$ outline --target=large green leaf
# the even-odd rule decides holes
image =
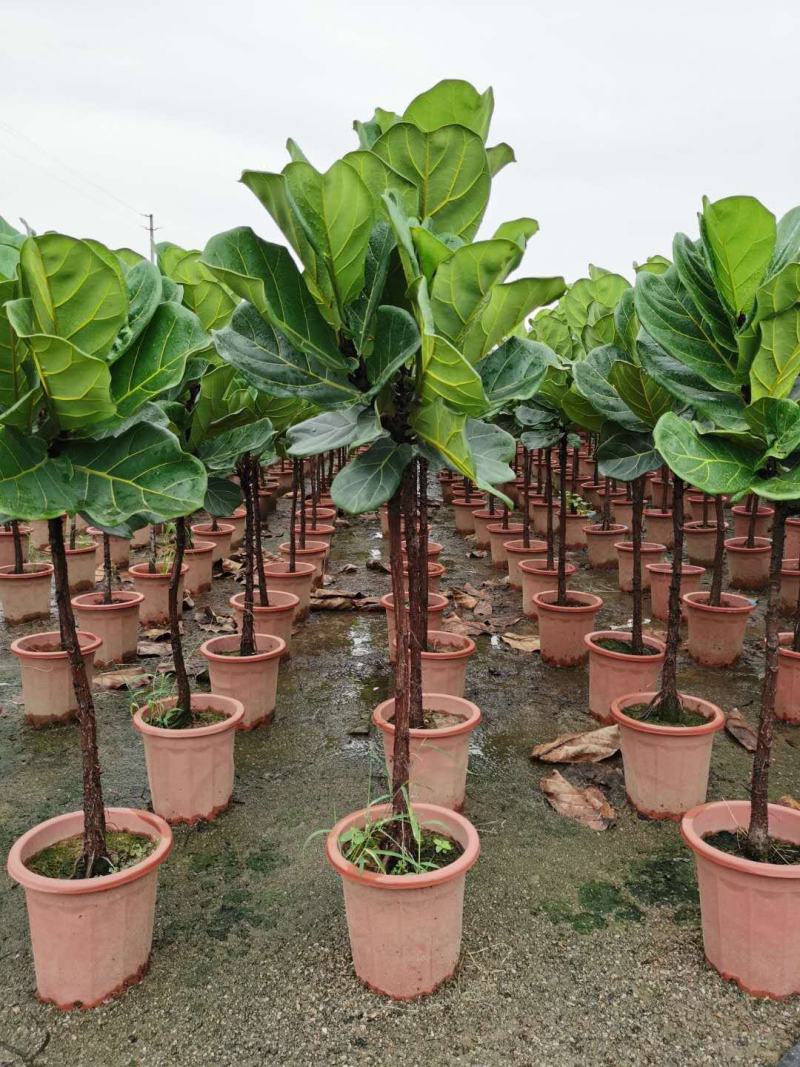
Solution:
[[[624,362],[624,353],[611,344],[594,349],[584,360],[575,364],[573,368],[573,375],[576,388],[591,404],[595,410],[624,429],[637,432],[645,432],[648,426],[631,408],[622,398],[610,379],[612,368],[617,362]]]
[[[366,367],[371,386],[368,396],[376,395],[391,379],[400,367],[408,361],[420,347],[420,336],[416,323],[410,314],[403,309],[387,305],[379,307],[376,319],[376,331],[372,353],[366,360]]]
[[[532,340],[511,337],[480,363],[478,369],[491,410],[496,412],[511,402],[529,399],[537,392],[548,366],[557,364],[557,357],[547,346]]]
[[[467,415],[451,410],[440,398],[420,404],[410,419],[412,427],[422,440],[444,459],[447,465],[473,480],[476,476],[474,465],[466,434]]]
[[[191,417],[189,427],[189,446],[193,451],[206,438],[251,421],[259,416],[253,398],[253,389],[234,366],[224,363],[218,366],[209,368],[201,379],[200,388]],[[183,425],[179,420],[179,413],[175,412],[176,425]]]
[[[31,520],[55,518],[65,512],[74,513],[78,508],[78,499],[73,483],[70,462],[62,457],[53,459],[48,456],[46,442],[34,436],[22,434],[7,426],[0,425],[0,512],[18,519]]]
[[[574,384],[563,394],[561,404],[564,414],[570,422],[581,428],[597,433],[602,427],[605,421],[604,416],[595,410],[591,402],[578,391]]]
[[[247,300],[299,349],[332,367],[339,367],[342,363],[334,333],[324,320],[287,248],[264,241],[247,226],[213,236],[204,249],[203,260],[215,275],[241,297]]]
[[[759,496],[767,499],[783,501],[797,501],[800,497],[800,467],[795,467],[785,471],[773,477],[756,482],[752,487]]]
[[[624,402],[643,423],[650,427],[654,427],[663,413],[675,408],[675,402],[671,394],[664,389],[645,371],[639,366],[619,359],[611,365],[609,373],[610,384],[615,388]]]
[[[379,221],[373,226],[368,242],[364,267],[364,289],[360,296],[347,308],[347,321],[351,331],[354,347],[359,355],[367,355],[374,339],[375,317],[382,298],[392,251],[395,246],[395,239],[390,226],[385,221]]]
[[[374,407],[353,406],[345,409],[322,413],[290,427],[286,434],[288,445],[287,454],[293,456],[312,456],[338,448],[356,448],[376,440],[384,432]]]
[[[474,132],[485,142],[487,137],[494,106],[493,93],[491,87],[481,94],[468,82],[457,79],[445,79],[417,96],[408,106],[402,117],[407,122],[412,123],[423,131],[430,132],[449,125],[461,125]]]
[[[654,446],[652,434],[646,433],[633,433],[608,423],[601,433],[597,453],[599,473],[604,477],[630,482],[650,471],[658,469],[662,464],[662,457]]]
[[[476,371],[450,342],[438,335],[422,334],[422,376],[420,394],[423,400],[434,400],[437,396],[446,400],[451,407],[466,414],[480,415],[487,409],[487,400],[480,377]]]
[[[800,369],[800,307],[793,307],[765,320],[760,325],[760,343],[750,368],[751,395],[753,400],[763,396],[788,397],[791,393]]]
[[[737,349],[736,339],[734,335],[734,325],[731,315],[722,302],[715,286],[704,252],[702,242],[693,242],[684,234],[678,233],[673,240],[673,255],[675,267],[679,280],[690,295],[692,300],[717,343],[728,352],[735,353]]]
[[[227,478],[215,477],[208,477],[206,492],[202,509],[210,515],[219,517],[232,515],[234,511],[241,503],[242,497],[239,485]]]
[[[510,465],[516,453],[516,443],[513,436],[495,424],[468,418],[466,426],[466,435],[475,468],[475,485],[496,495],[509,506],[513,506],[511,501],[497,487],[514,481],[514,472]]]
[[[418,208],[418,192],[416,186],[397,172],[385,161],[371,151],[357,150],[343,155],[342,163],[353,169],[369,192],[374,206],[379,213],[385,210],[383,195],[390,190],[396,195],[406,214],[415,215]]]
[[[431,219],[437,232],[448,232],[471,239],[476,233],[487,205],[491,178],[485,149],[481,137],[462,126],[448,125],[427,134],[409,122],[401,122],[393,126],[376,141],[371,150],[403,177],[414,184],[418,191],[418,219]]]
[[[456,343],[462,340],[474,322],[478,321],[489,300],[493,286],[504,280],[522,259],[522,248],[511,239],[493,239],[464,245],[441,264],[436,272],[431,289],[431,303],[437,330]]]
[[[111,392],[120,416],[130,415],[144,403],[158,396],[182,381],[188,356],[207,347],[208,338],[194,313],[176,303],[166,302],[159,305],[146,327],[135,342],[113,365],[111,371]]]
[[[493,235],[493,239],[508,239],[517,243],[523,251],[526,247],[528,240],[539,231],[539,224],[536,219],[529,217],[520,217],[500,224]]]
[[[654,431],[654,440],[659,452],[672,471],[689,484],[707,493],[737,495],[747,490],[752,482],[757,458],[751,451],[717,436],[699,434],[691,423],[670,412],[663,415]]]
[[[246,453],[251,453],[261,456],[274,439],[275,432],[271,422],[267,417],[248,424],[232,428],[201,442],[197,449],[197,456],[203,463],[207,471],[214,474],[227,474],[232,473],[240,457]]]
[[[127,318],[114,341],[107,360],[112,363],[118,359],[133,345],[151,320],[162,298],[162,277],[158,267],[146,260],[142,259],[128,270],[126,277],[128,300]]]
[[[720,294],[735,319],[750,314],[757,289],[761,283],[772,258],[776,242],[776,219],[756,198],[745,196],[733,196],[711,203],[704,197],[701,219],[701,229],[716,284]]]
[[[800,406],[793,400],[764,397],[747,406],[744,413],[747,423],[753,433],[763,441],[767,449],[762,458],[762,462],[768,458],[785,459],[800,446]]]
[[[29,238],[22,245],[20,256],[22,292],[31,299],[36,332],[62,338],[90,356],[105,357],[110,351],[117,335],[126,322],[128,301],[123,273],[112,253],[95,243],[55,233],[49,233]]]
[[[767,278],[771,277],[782,271],[788,264],[800,260],[800,206],[791,209],[778,221],[777,227],[775,247],[772,260],[767,271]]]
[[[463,340],[462,349],[469,362],[477,362],[513,332],[533,310],[557,299],[566,290],[563,277],[548,278],[520,278],[507,283],[495,285],[479,318],[473,321]]]
[[[157,245],[158,262],[162,272],[182,287],[184,304],[197,315],[203,329],[207,332],[221,328],[228,323],[238,301],[228,288],[222,284],[202,261],[202,253],[198,250],[186,250],[167,241]]]
[[[429,285],[433,282],[434,277],[440,265],[450,259],[456,250],[462,246],[462,239],[448,235],[438,236],[423,226],[413,226],[410,231],[420,265]]]
[[[413,456],[412,445],[396,443],[387,436],[377,439],[367,452],[357,455],[336,476],[331,486],[331,494],[335,504],[349,513],[356,514],[375,510],[391,498],[399,486],[403,472]]]
[[[89,441],[66,442],[63,455],[72,463],[79,508],[104,525],[115,525],[138,512],[149,512],[167,519],[189,514],[202,507],[206,489],[206,473],[202,463],[182,450],[176,436],[162,427],[138,424],[122,435],[99,442]]]

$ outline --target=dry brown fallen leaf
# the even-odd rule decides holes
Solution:
[[[491,632],[488,625],[477,620],[473,621],[465,620],[457,614],[452,614],[443,619],[441,625],[441,629],[445,631],[471,637],[485,635]]]
[[[488,554],[486,550],[474,549],[466,553],[466,558],[470,558],[481,559],[485,558]]]
[[[784,795],[778,800],[777,804],[796,810],[800,810],[800,802],[790,795]]]
[[[512,632],[508,632],[501,635],[501,640],[512,648],[519,651],[531,653],[540,651],[540,640],[537,636],[518,634]]]
[[[479,598],[463,590],[454,587],[450,591],[456,606],[465,610],[470,610],[476,607],[479,602]]]
[[[551,741],[535,745],[529,753],[529,758],[551,763],[595,763],[609,758],[617,753],[620,747],[619,728],[613,725],[579,733],[562,735]]]
[[[476,619],[485,619],[491,616],[493,609],[491,601],[487,599],[482,599],[477,604],[474,609],[473,613]]]
[[[143,667],[138,666],[104,673],[95,676],[93,684],[97,688],[109,690],[119,690],[124,689],[133,690],[145,687],[151,683],[153,675],[145,671]]]
[[[340,573],[345,574],[356,573],[358,568],[353,564],[351,563],[347,563],[340,568]]]
[[[539,782],[539,787],[552,807],[559,813],[593,830],[606,830],[616,819],[616,812],[596,786],[591,786],[581,789],[573,785],[556,770],[554,770]]]
[[[142,631],[141,635],[145,640],[156,641],[168,641],[170,637],[170,630],[167,628],[150,628]],[[183,624],[179,623],[180,630],[183,632]]]
[[[235,560],[227,558],[222,560],[222,572],[225,574],[238,574],[243,568],[243,564]]]
[[[145,640],[138,643],[137,648],[137,655],[141,657],[159,657],[170,654],[170,646],[169,642],[158,642]]]
[[[327,610],[331,611],[340,610],[353,610],[353,599],[341,596],[327,597],[319,597],[311,596],[309,602],[310,608],[314,610]]]
[[[737,708],[734,708],[726,718],[725,725],[726,731],[740,744],[749,752],[754,752],[756,748],[756,732],[752,727],[743,717]]]
[[[366,562],[366,569],[377,571],[387,574],[391,573],[391,569],[390,566],[380,559],[376,558],[369,558]]]

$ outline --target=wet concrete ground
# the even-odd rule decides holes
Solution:
[[[62,1065],[263,1064],[617,1064],[775,1064],[800,1035],[800,1002],[754,1001],[714,974],[704,962],[693,866],[674,824],[646,822],[627,807],[619,758],[592,768],[561,768],[574,782],[598,781],[620,814],[615,827],[599,834],[565,820],[547,805],[536,784],[551,768],[528,761],[531,744],[589,726],[586,669],[556,671],[490,637],[481,637],[468,671],[467,694],[484,712],[471,757],[467,812],[481,834],[482,856],[468,879],[461,969],[455,979],[433,996],[413,1004],[395,1004],[365,991],[352,974],[340,886],[323,859],[321,838],[308,837],[386,788],[376,738],[357,734],[390,687],[383,612],[316,612],[295,637],[293,659],[282,667],[274,725],[238,738],[236,796],[230,810],[213,823],[175,830],[175,850],[161,872],[152,969],[143,983],[99,1010],[64,1014],[36,1002],[22,891],[3,876],[0,880],[0,1064]],[[80,806],[79,752],[75,725],[33,731],[23,723],[16,663],[7,649],[15,634],[0,630],[0,849],[37,821]],[[149,800],[141,743],[130,725],[131,693],[100,694],[96,697],[106,802],[141,807]],[[681,687],[757,719],[763,602],[751,623],[746,654],[736,670],[701,670],[681,659]],[[330,565],[337,586],[376,595],[389,590],[389,576],[364,567],[369,556],[386,557],[376,518],[364,518],[338,530]],[[433,517],[432,535],[444,543],[445,587],[495,578],[488,559],[466,558],[470,546],[453,533],[449,508]],[[715,743],[709,797],[745,797],[751,757],[724,733]],[[778,727],[771,790],[773,798],[800,791],[800,731]],[[597,625],[625,623],[631,601],[616,591],[615,573],[588,572],[582,564],[573,586],[598,592],[606,603]],[[199,602],[225,612],[236,583],[225,577]],[[495,613],[517,613],[519,593],[495,592]],[[287,530],[284,500],[264,547],[277,546]],[[185,647],[191,653],[204,638],[188,615]],[[357,573],[340,574],[345,563],[357,565]],[[511,629],[532,632],[524,621]]]

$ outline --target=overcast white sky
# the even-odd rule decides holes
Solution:
[[[147,250],[137,211],[155,213],[159,238],[198,248],[214,233],[243,223],[276,240],[268,214],[237,180],[242,168],[279,169],[286,162],[285,139],[292,135],[320,169],[356,144],[351,120],[369,117],[375,105],[401,111],[415,94],[444,77],[462,77],[495,90],[496,106],[491,139],[511,142],[519,161],[497,177],[482,235],[504,219],[533,214],[542,225],[523,264],[526,273],[580,276],[590,261],[630,274],[631,261],[668,250],[676,229],[692,231],[701,195],[754,194],[779,215],[799,201],[800,3],[796,0],[563,0],[494,0],[337,0],[116,2],[89,0],[0,0],[0,68],[4,85],[0,113],[0,213],[16,224],[23,215],[36,230],[53,229]],[[89,184],[86,178],[115,193],[124,204]]]

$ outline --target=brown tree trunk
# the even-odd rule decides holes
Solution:
[[[712,577],[708,603],[712,606],[720,606],[721,602],[725,530],[724,525],[724,514],[722,497],[718,495],[714,497],[716,526],[715,553],[714,562],[712,566]]]
[[[24,572],[24,565],[22,541],[19,528],[19,521],[13,520],[10,524],[12,535],[14,555],[14,573],[19,574]]]
[[[253,606],[254,600],[255,517],[253,511],[251,484],[251,457],[247,454],[242,456],[237,466],[240,484],[244,489],[246,515],[245,519],[244,560],[245,581],[244,586],[244,600],[239,655],[244,656],[253,656],[256,652]]]
[[[84,827],[82,860],[77,875],[85,877],[108,873],[110,864],[107,856],[105,814],[97,744],[95,712],[85,662],[81,653],[70,596],[63,530],[61,518],[48,520],[48,526],[54,572],[54,580],[62,648],[67,652],[78,709],[80,745],[82,762]]]
[[[604,478],[604,492],[601,528],[605,531],[610,530],[611,520],[611,483],[609,478]]]
[[[545,480],[546,531],[547,557],[546,568],[552,572],[555,566],[554,557],[554,537],[553,504],[552,459],[552,451],[549,447],[546,451]]]
[[[751,548],[755,546],[755,533],[758,514],[758,497],[756,493],[752,493],[749,502],[749,512],[747,533],[746,542],[746,547]]]
[[[103,571],[104,575],[103,590],[103,604],[110,604],[113,602],[112,591],[112,583],[113,571],[111,557],[110,539],[108,533],[103,533],[102,537],[103,541]]]
[[[191,699],[189,682],[184,659],[180,629],[179,608],[178,600],[180,578],[184,555],[186,519],[182,516],[175,520],[175,549],[170,578],[168,594],[168,605],[171,648],[175,672],[177,696],[175,715],[171,717],[174,728],[183,727],[191,721]]]
[[[296,572],[297,520],[298,495],[300,483],[300,473],[299,469],[302,461],[295,458],[293,462],[292,499],[290,525],[290,548],[289,571]],[[304,510],[304,502],[302,502],[302,506]]]
[[[632,513],[632,579],[633,593],[631,643],[632,654],[639,655],[645,652],[642,637],[642,575],[641,556],[644,478],[640,476],[631,483],[633,504]]]
[[[157,565],[157,538],[156,523],[150,523],[149,540],[148,565],[148,572],[152,574],[156,573]]]
[[[680,602],[681,576],[683,549],[683,518],[684,488],[682,479],[675,475],[673,481],[673,512],[672,516],[674,542],[672,571],[669,588],[667,632],[666,637],[666,653],[662,671],[660,692],[654,702],[661,718],[679,725],[683,719],[681,702],[677,686],[677,656],[680,640],[681,607]]]
[[[306,504],[305,481],[305,461],[301,459],[298,466],[299,490],[299,494],[301,505],[299,515],[299,546],[302,550],[306,548]]]
[[[259,458],[252,456],[247,472],[247,481],[244,491],[246,514],[248,507],[248,495],[250,499],[249,505],[252,516],[254,547],[254,563],[258,581],[259,603],[261,607],[269,606],[269,598],[266,579],[261,538],[261,530],[260,513],[258,492],[259,488]]]
[[[523,548],[530,548],[530,525],[529,506],[531,474],[531,456],[527,448],[523,448],[523,489],[522,522],[523,528],[522,532]]]
[[[786,506],[783,502],[776,502],[774,518],[770,567],[770,579],[766,615],[766,638],[765,671],[762,689],[760,717],[751,780],[751,814],[745,849],[748,856],[752,859],[763,862],[768,858],[769,833],[768,820],[768,791],[771,750],[773,741],[775,702],[778,668],[779,630],[779,600],[785,528]]]
[[[407,846],[410,838],[408,830],[406,800],[410,768],[409,740],[410,704],[409,668],[410,664],[409,615],[405,608],[406,595],[403,580],[401,523],[403,483],[408,476],[408,466],[400,486],[388,503],[389,547],[396,636],[394,711],[394,725],[393,770],[391,788],[393,814],[399,818],[396,830],[401,846]],[[409,587],[412,577],[409,573]]]
[[[567,446],[566,434],[562,434],[559,442],[560,488],[560,495],[558,547],[557,596],[556,605],[565,606],[567,602],[566,581],[566,538],[567,516],[567,487],[566,468]]]
[[[405,529],[405,540],[408,559],[408,612],[409,626],[408,649],[408,683],[409,727],[418,729],[423,727],[421,667],[421,652],[427,649],[427,610],[423,611],[427,581],[426,562],[422,555],[422,539],[420,533],[420,515],[418,511],[418,492],[417,485],[419,472],[417,462],[413,461],[406,469],[409,476],[403,478],[401,485],[401,500]]]

